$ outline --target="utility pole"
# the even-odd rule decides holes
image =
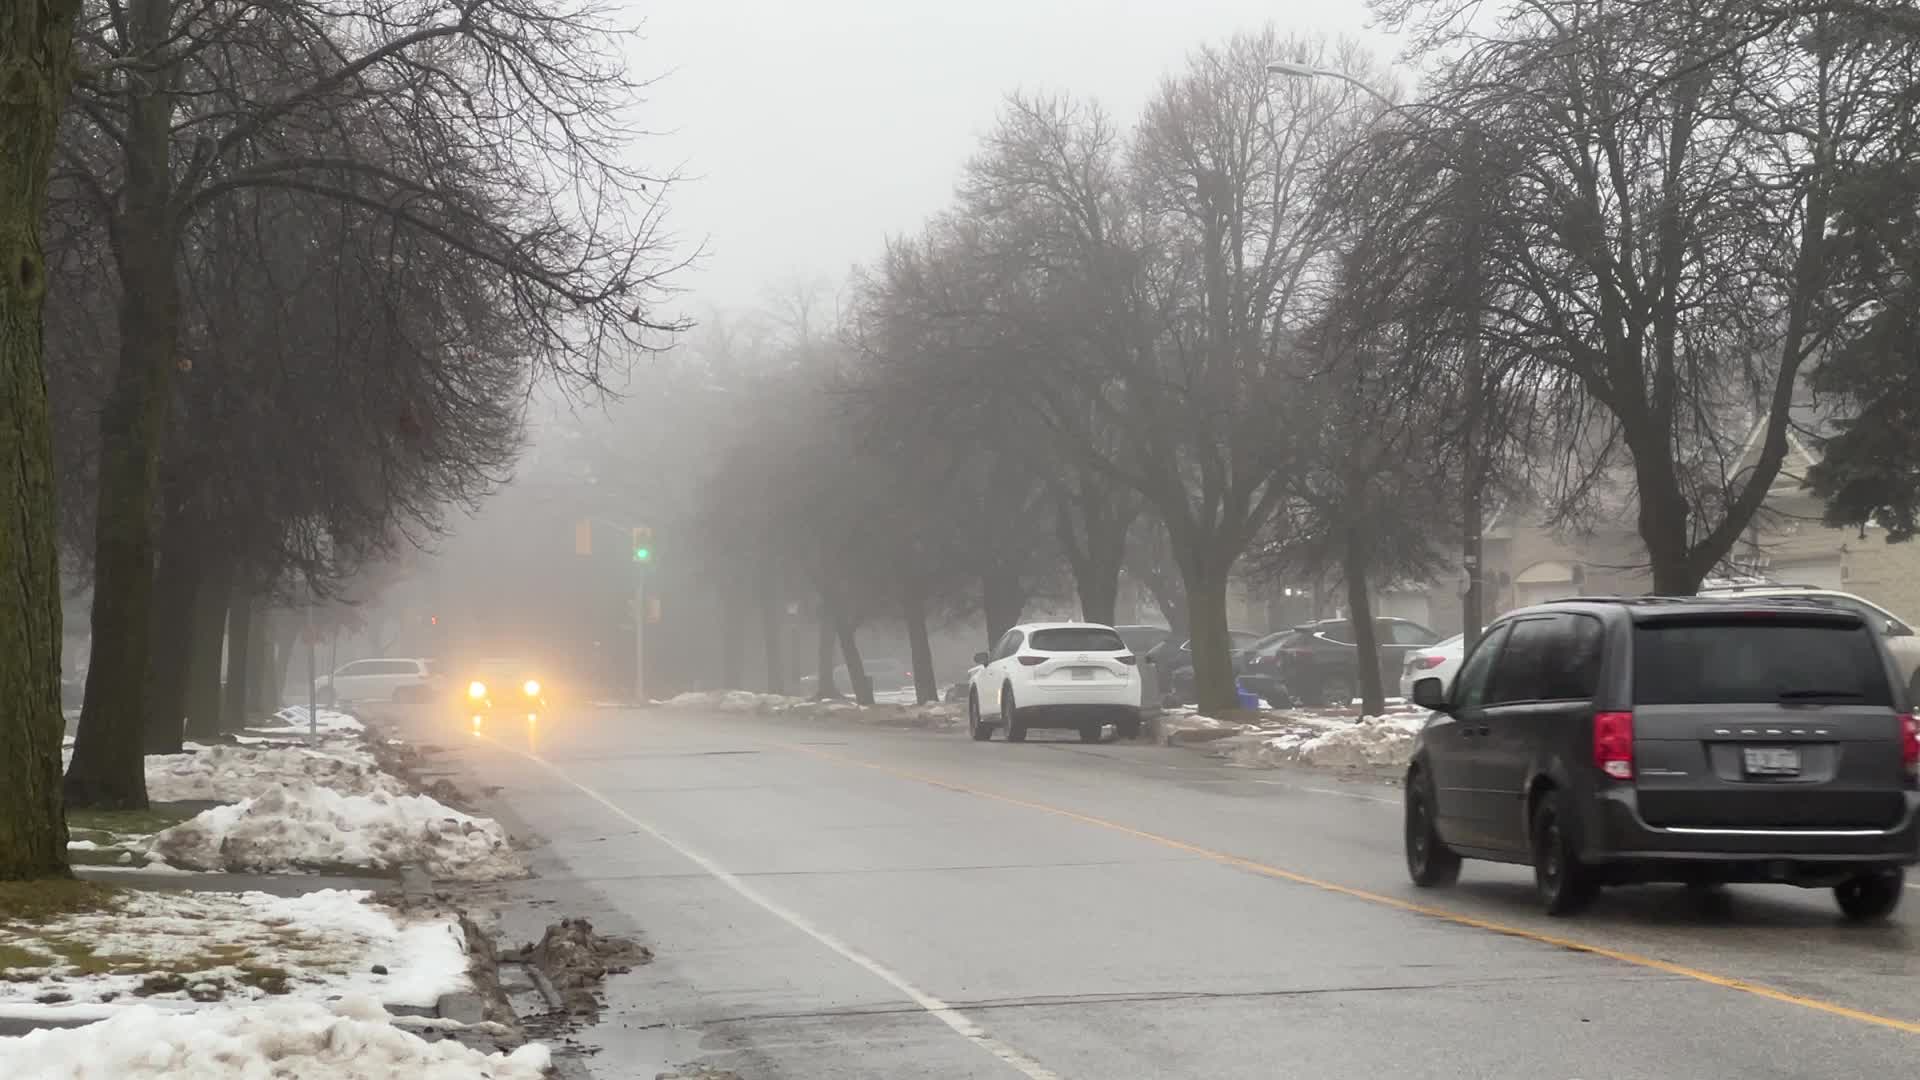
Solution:
[[[313,621],[313,611],[315,600],[315,592],[309,580],[307,601],[305,608],[305,627],[303,635],[306,644],[309,698],[309,738],[317,741],[317,681],[315,635]]]
[[[643,572],[637,576],[634,589],[633,614],[635,629],[635,656],[634,696],[636,706],[645,706],[648,702],[646,693],[645,628],[647,618],[645,577]]]

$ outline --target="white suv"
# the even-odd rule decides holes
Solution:
[[[1099,742],[1105,723],[1113,722],[1120,737],[1137,738],[1141,725],[1141,683],[1137,659],[1114,628],[1092,623],[1036,623],[1017,626],[1005,633],[992,652],[976,655],[977,668],[971,673],[968,700],[969,732],[976,741],[988,741],[996,729],[1003,730],[1009,742],[1023,741],[1031,728],[1077,729],[1085,742]]]
[[[372,658],[353,661],[336,670],[326,681],[321,691],[321,700],[328,704],[362,701],[425,702],[431,698],[437,680],[430,661],[404,658]]]
[[[1858,613],[1883,634],[1889,650],[1910,690],[1910,699],[1920,699],[1920,639],[1908,623],[1870,601],[1849,593],[1810,586],[1771,584],[1756,584],[1701,589],[1699,595],[1713,597],[1756,597],[1789,596],[1821,600]]]

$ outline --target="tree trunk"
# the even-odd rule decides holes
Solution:
[[[180,753],[184,728],[189,646],[202,563],[191,542],[170,542],[164,546],[156,576],[150,626],[152,646],[148,655],[147,698],[143,748],[147,754]]]
[[[254,610],[251,589],[242,581],[232,587],[226,622],[226,654],[224,700],[220,715],[223,731],[243,731],[251,717],[249,695],[250,674],[254,665],[252,653]]]
[[[907,573],[902,578],[902,612],[909,638],[911,664],[917,703],[927,704],[939,701],[939,687],[935,677],[934,664],[927,627],[927,600],[925,583],[917,574]]]
[[[766,691],[771,694],[784,694],[786,669],[783,645],[785,618],[777,577],[772,570],[763,566],[758,583],[759,603],[762,625],[763,645],[766,673]]]
[[[101,414],[92,614],[93,649],[83,709],[65,789],[69,805],[106,808],[143,808],[147,805],[141,737],[154,553],[152,516],[158,459],[167,416],[177,340],[176,215],[172,202],[170,156],[173,99],[162,79],[132,79],[124,113],[126,171],[115,244],[120,281],[118,366]],[[169,0],[134,0],[127,13],[128,35],[138,54],[162,48],[172,32]]]
[[[220,737],[221,681],[222,653],[229,604],[232,572],[230,564],[220,556],[208,560],[209,564],[201,579],[189,631],[186,702],[187,706],[186,734],[191,738],[212,740]]]
[[[1201,566],[1183,574],[1187,590],[1185,605],[1190,619],[1191,653],[1199,711],[1204,715],[1220,717],[1240,708],[1231,657],[1232,646],[1227,613],[1228,574],[1222,569]]]
[[[746,611],[743,597],[738,587],[728,586],[721,589],[721,623],[720,688],[730,690],[745,689],[745,661]]]
[[[273,680],[280,667],[275,651],[275,643],[269,631],[269,621],[265,600],[257,598],[252,606],[253,613],[249,625],[250,643],[247,650],[250,658],[248,703],[250,712],[263,716],[277,710],[281,705],[279,687]]]
[[[843,605],[835,605],[833,609],[834,615],[834,628],[846,666],[855,701],[859,704],[869,706],[874,704],[873,690],[858,649],[857,640],[857,624]]]
[[[1075,584],[1085,621],[1107,625],[1115,625],[1120,588],[1120,575],[1125,555],[1126,533],[1121,529],[1117,534],[1089,536],[1081,565],[1075,567]]]
[[[987,633],[987,649],[990,651],[1007,630],[1019,622],[1025,603],[1024,591],[1018,573],[995,568],[988,571],[982,576],[982,594]]]
[[[826,699],[839,696],[835,678],[835,640],[831,604],[823,594],[821,598],[818,626],[816,699]]]
[[[1357,675],[1363,715],[1378,716],[1384,712],[1385,702],[1379,647],[1368,588],[1368,564],[1364,539],[1357,530],[1350,530],[1343,557],[1343,576],[1345,580],[1350,619],[1355,637],[1358,667]]]
[[[61,797],[61,747],[64,724],[60,700],[62,630],[52,441],[43,346],[44,260],[40,233],[56,131],[72,74],[71,30],[80,4],[63,0],[18,0],[0,7],[0,568],[0,724],[0,881],[68,876],[67,835]]]
[[[290,614],[285,613],[273,634],[276,670],[273,674],[274,682],[273,691],[276,701],[282,700],[292,668],[292,662],[299,636],[298,628]]]

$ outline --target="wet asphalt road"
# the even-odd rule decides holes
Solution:
[[[1920,1001],[1914,933],[1920,895],[1888,926],[1843,926],[1826,891],[1741,886],[1703,900],[1671,886],[1613,890],[1585,917],[1560,921],[1536,914],[1525,870],[1469,862],[1459,887],[1434,893],[1407,885],[1400,856],[1398,791],[1307,772],[1230,770],[1190,752],[1133,744],[971,743],[963,736],[689,713],[584,709],[537,724],[499,723],[482,740],[420,716],[405,721],[411,737],[451,748],[473,783],[498,786],[497,811],[545,840],[510,935],[562,914],[588,914],[601,929],[634,934],[656,949],[657,962],[612,982],[605,1021],[581,1035],[594,1076],[627,1080],[690,1061],[762,1078],[1494,1077],[1653,1078],[1864,1076],[1911,1071],[1920,1052]]]

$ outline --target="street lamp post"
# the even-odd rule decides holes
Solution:
[[[1484,622],[1484,520],[1482,498],[1484,465],[1478,458],[1484,374],[1478,305],[1479,289],[1477,257],[1480,228],[1476,220],[1468,246],[1468,265],[1476,274],[1470,283],[1475,303],[1475,332],[1466,345],[1463,378],[1465,385],[1462,462],[1462,553],[1466,579],[1462,597],[1462,628],[1464,648],[1469,651],[1476,645]],[[1367,82],[1346,72],[1278,59],[1265,65],[1268,74],[1300,79],[1331,78],[1363,90],[1389,110],[1398,111],[1404,107]],[[1482,170],[1475,168],[1476,178]]]

